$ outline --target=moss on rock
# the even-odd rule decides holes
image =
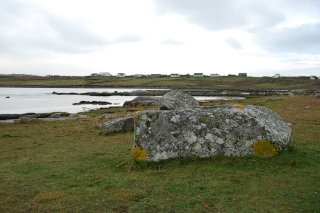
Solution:
[[[241,105],[237,105],[234,107],[242,110],[246,109],[245,108],[245,106]]]
[[[257,141],[252,147],[254,152],[253,155],[256,156],[263,158],[270,158],[277,154],[278,154],[279,150],[273,145],[270,142],[266,141]]]
[[[142,162],[146,161],[146,160],[149,156],[147,152],[139,146],[132,149],[132,158],[136,161]]]

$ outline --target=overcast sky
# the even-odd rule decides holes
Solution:
[[[0,74],[20,73],[42,75],[87,75],[98,72],[140,74],[163,73],[161,74],[179,73],[183,74],[201,72],[206,74],[217,73],[224,75],[245,72],[252,76],[271,76],[277,73],[288,76],[307,75],[320,75],[320,0],[156,0],[0,0]]]

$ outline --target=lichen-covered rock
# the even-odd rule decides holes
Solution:
[[[160,111],[148,111],[140,113],[135,124],[135,139],[133,148],[136,153],[141,153],[143,156],[136,154],[136,159],[143,159],[146,161],[156,161],[179,157],[189,157],[193,156],[202,157],[207,157],[219,155],[232,156],[246,156],[253,155],[266,158],[271,157],[281,151],[287,149],[291,136],[291,129],[284,120],[273,112],[263,107],[256,106],[228,105],[200,109],[171,111],[170,110]]]
[[[176,110],[189,109],[193,109],[199,107],[200,107],[200,105],[198,101],[190,95],[186,93],[177,90],[173,90],[162,96],[162,97],[159,101],[158,109],[161,110]]]
[[[125,107],[132,107],[149,106],[157,106],[161,97],[151,96],[140,96],[130,101],[126,101],[123,105]]]
[[[134,128],[134,122],[132,117],[127,117],[129,118],[123,118],[114,120],[109,122],[105,122],[102,126],[102,128],[103,132],[107,134],[114,133],[125,132],[132,131]]]
[[[36,120],[36,118],[28,117],[20,117],[18,120],[18,122],[23,123],[28,123],[32,121]]]

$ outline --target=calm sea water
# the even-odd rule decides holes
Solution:
[[[103,107],[118,106],[122,106],[125,101],[133,100],[136,96],[105,96],[107,97],[100,96],[68,95],[55,95],[51,92],[69,93],[73,92],[77,93],[96,92],[130,92],[136,90],[145,90],[143,89],[110,88],[105,89],[97,88],[0,88],[0,114],[11,114],[34,113],[57,112],[64,112],[75,113]],[[79,102],[82,101],[105,101],[110,102],[113,104],[104,106],[100,105],[73,105],[71,104]],[[226,97],[195,97],[198,100],[229,99]]]

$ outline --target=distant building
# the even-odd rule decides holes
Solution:
[[[211,77],[221,77],[220,74],[214,73],[216,74],[210,74]]]
[[[104,76],[109,77],[113,75],[108,72],[102,72],[97,74],[100,76]]]
[[[133,77],[140,78],[144,77],[143,76],[142,74],[134,74]]]
[[[203,77],[203,73],[194,73],[194,77]]]
[[[173,73],[169,75],[171,76],[169,77],[172,77],[177,78],[181,76],[177,73]]]
[[[89,76],[113,76],[108,72],[102,72],[100,73],[93,73]]]
[[[239,72],[238,77],[247,77],[247,73],[240,73]]]
[[[158,78],[162,77],[162,74],[151,74],[150,77],[153,78]]]
[[[315,80],[319,78],[316,76],[312,76],[314,75],[310,76],[311,81],[312,80]]]
[[[116,77],[121,78],[126,77],[126,74],[124,73],[118,73]]]
[[[280,78],[280,74],[274,74],[276,75],[272,76],[272,78]]]

